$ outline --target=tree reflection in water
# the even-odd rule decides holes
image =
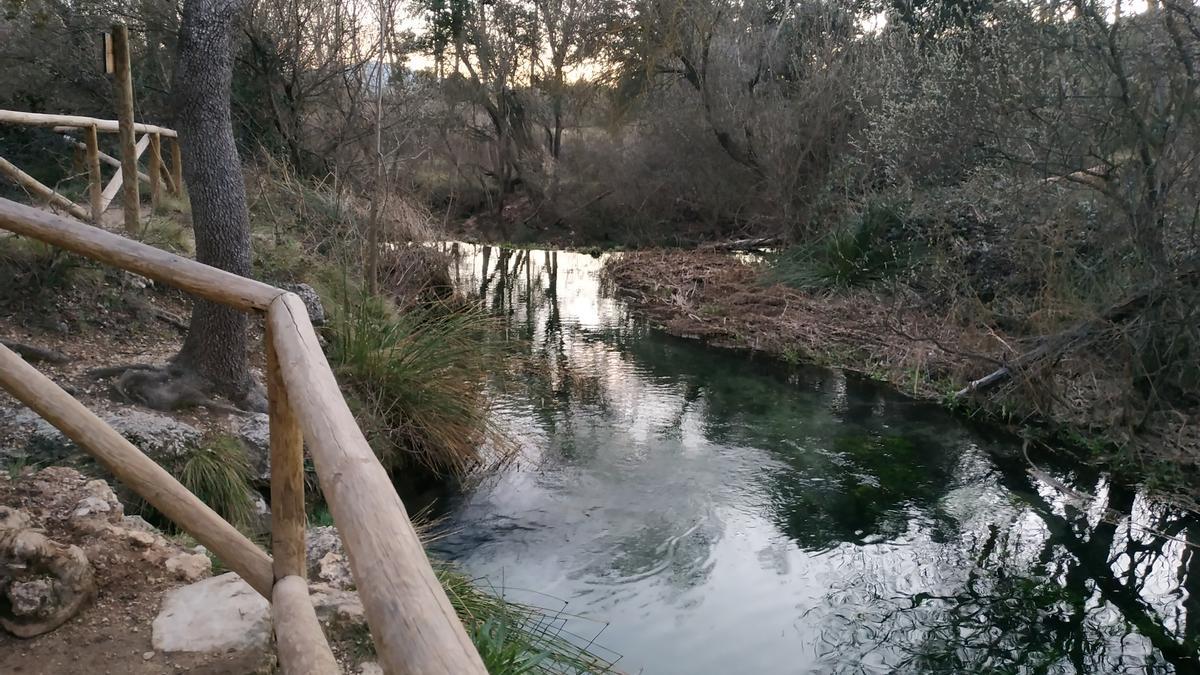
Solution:
[[[677,643],[715,621],[732,640],[721,648],[749,667],[784,672],[1197,672],[1200,668],[1200,525],[1194,516],[1150,501],[1139,491],[1081,467],[1036,455],[1030,462],[1012,440],[986,438],[926,406],[918,405],[864,380],[818,369],[789,369],[669,338],[650,330],[598,284],[596,260],[577,254],[456,245],[459,286],[477,292],[519,338],[515,363],[495,379],[498,393],[530,429],[537,469],[510,499],[518,505],[486,522],[523,521],[510,543],[520,561],[543,560],[547,575],[566,570],[562,588],[586,598],[611,593],[599,606],[611,614],[637,598],[625,621],[678,622]],[[716,648],[710,640],[667,659],[690,672],[713,672]],[[773,625],[791,623],[794,635],[768,639],[747,626],[720,623],[733,612]],[[721,564],[738,555],[736,604],[720,604]],[[745,556],[728,539],[748,534],[741,527],[767,532]],[[638,625],[630,627],[617,651],[642,649]],[[650,642],[644,663],[672,647],[660,639]],[[757,588],[777,588],[782,599],[756,595]],[[488,524],[478,536],[504,539]],[[777,649],[775,660],[757,653]]]

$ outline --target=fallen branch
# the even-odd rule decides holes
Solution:
[[[1195,262],[1169,280],[1152,286],[1107,309],[1098,318],[1082,321],[1066,331],[1042,339],[1034,349],[983,377],[973,381],[955,394],[956,400],[974,392],[984,391],[1010,379],[1016,373],[1027,370],[1046,360],[1056,361],[1067,353],[1091,343],[1109,326],[1130,321],[1156,305],[1167,296],[1167,289],[1174,286],[1193,285],[1200,281],[1200,264]]]

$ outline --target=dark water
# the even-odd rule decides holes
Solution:
[[[520,253],[458,245],[458,283],[485,297],[526,342],[528,362],[494,383],[499,416],[522,448],[521,460],[453,505],[451,535],[438,546],[509,597],[575,614],[565,627],[618,653],[624,672],[708,674],[842,672],[1196,672],[1200,625],[1200,524],[1092,471],[1024,453],[1013,440],[989,438],[928,406],[916,404],[877,385],[827,370],[790,368],[767,359],[711,349],[651,330],[601,287],[600,260],[581,254]]]

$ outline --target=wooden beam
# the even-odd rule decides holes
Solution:
[[[136,152],[135,135],[134,103],[128,30],[126,25],[118,23],[112,26],[112,45],[114,72],[114,86],[118,120],[122,167],[121,171],[122,179],[124,222],[126,231],[131,234],[139,232],[140,206],[137,160],[140,153]]]
[[[385,672],[433,675],[485,675],[486,669],[449,602],[433,570],[392,483],[367,442],[345,402],[315,334],[302,301],[293,293],[284,293],[271,303],[267,316],[287,394],[302,427],[327,502],[345,545],[369,624]]]
[[[274,572],[277,579],[290,576],[306,578],[305,522],[306,524],[302,433],[294,411],[289,402],[269,325],[265,337],[269,418],[271,521],[272,552],[274,557]]]
[[[157,134],[147,134],[150,139],[148,164],[147,170],[151,195],[151,206],[153,211],[157,211],[160,207],[161,195],[162,171],[161,137]]]
[[[276,581],[272,594],[271,612],[276,636],[276,649],[282,672],[286,675],[338,675],[342,672],[331,652],[312,605],[306,581],[299,576],[286,576]]]
[[[120,160],[104,152],[97,149],[96,153],[99,161],[100,162],[111,167],[120,168],[121,165]],[[73,137],[64,134],[64,139],[71,143],[75,144],[77,147],[86,148],[86,144],[77,140]],[[141,182],[149,183],[149,176],[139,170],[138,177]]]
[[[174,185],[173,190],[176,196],[181,196],[183,192],[183,173],[181,147],[177,138],[170,142],[171,150],[171,168],[172,178]]]
[[[90,217],[88,211],[73,202],[37,180],[0,156],[0,173],[5,175],[37,197],[57,207],[62,209],[76,218],[86,221]]]
[[[160,174],[167,192],[171,194],[176,194],[177,192],[171,172],[166,162],[162,162]]]
[[[274,299],[284,291],[263,283],[208,266],[85,224],[6,199],[0,199],[0,228],[37,239],[119,268],[140,274],[212,301],[243,310],[266,310]]]
[[[105,187],[102,194],[102,210],[106,210],[119,192],[120,192],[124,182],[124,170],[116,172]],[[135,153],[138,159],[149,144],[149,134],[142,137],[135,147]],[[148,182],[149,177],[139,173],[139,178],[145,177]],[[123,167],[118,159],[118,165]]]
[[[102,180],[100,161],[103,153],[99,152],[97,131],[95,125],[83,128],[85,141],[83,145],[87,158],[89,181],[89,200],[92,224],[99,225],[103,211]]]
[[[269,599],[273,593],[272,560],[240,532],[190,492],[169,473],[39,371],[6,347],[0,345],[0,386],[56,427],[109,470],[116,477],[220,558],[224,564],[237,573],[252,587]]]
[[[91,126],[95,126],[100,133],[119,133],[119,122],[115,120],[108,120],[90,117],[33,113],[8,110],[0,110],[0,123],[53,128],[57,131],[70,131]],[[135,123],[134,130],[139,133],[158,133],[164,136],[175,138],[177,134],[174,130],[160,126],[141,123]]]

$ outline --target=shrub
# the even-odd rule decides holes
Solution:
[[[180,483],[225,519],[236,526],[244,526],[250,523],[255,515],[252,489],[250,485],[251,471],[243,448],[237,439],[227,436],[218,436],[189,456],[183,464],[178,473]]]
[[[495,350],[488,339],[490,319],[478,308],[439,303],[413,307],[401,312],[387,298],[358,295],[335,318],[329,355],[343,380],[351,384],[353,397],[368,416],[382,427],[387,443],[376,445],[385,464],[398,468],[406,465],[406,458],[437,474],[461,474],[478,463],[480,446],[501,436],[492,421],[489,401],[482,385]]]
[[[912,253],[903,236],[907,221],[901,210],[895,207],[879,204],[872,204],[848,226],[833,232],[814,245],[791,248],[778,256],[774,262],[770,276],[775,281],[806,290],[831,290],[862,286],[885,279],[910,266]]]
[[[255,516],[254,493],[251,483],[252,472],[242,446],[235,437],[221,435],[209,439],[180,463],[164,467],[189,491],[238,529],[244,529],[252,524]],[[175,523],[164,516],[135,492],[122,493],[122,500],[130,504],[130,510],[166,532],[177,533],[181,531]]]

